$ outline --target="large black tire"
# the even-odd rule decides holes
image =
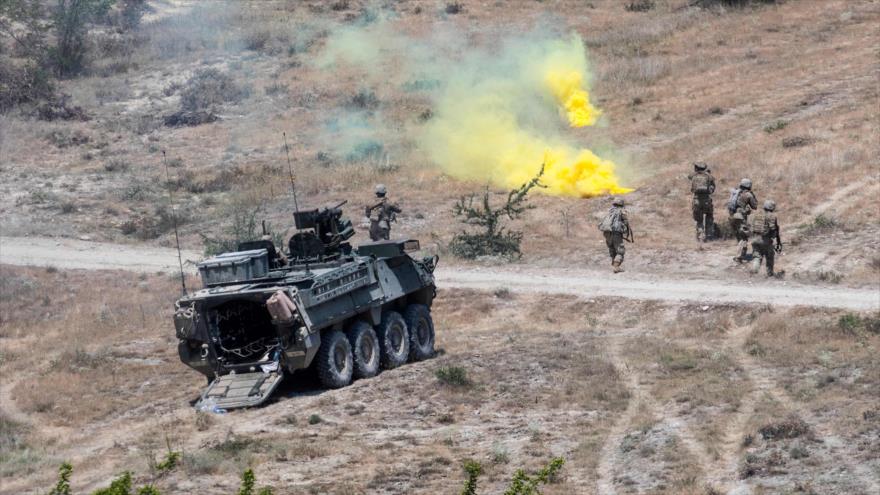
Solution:
[[[381,323],[377,329],[377,336],[379,341],[381,366],[385,369],[393,369],[407,362],[409,354],[409,337],[405,321],[399,312],[389,311],[383,314]]]
[[[419,361],[427,359],[434,355],[434,347],[435,335],[433,323],[430,310],[426,305],[420,304],[412,304],[407,307],[404,313],[404,320],[409,331],[410,339],[410,346],[409,359],[412,361]]]
[[[340,388],[349,384],[352,380],[353,368],[353,358],[349,341],[344,333],[338,330],[330,330],[321,335],[322,342],[315,358],[317,375],[322,385],[327,388]]]
[[[364,321],[356,321],[346,332],[352,351],[354,367],[353,374],[354,378],[367,378],[372,377],[378,374],[380,362],[380,351],[378,338],[372,326],[368,323]]]

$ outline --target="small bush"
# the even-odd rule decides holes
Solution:
[[[462,490],[460,495],[476,495],[478,479],[482,471],[482,466],[477,462],[472,460],[468,460],[463,463],[463,468],[467,476]]]
[[[70,479],[73,469],[71,464],[65,461],[59,468],[59,473],[58,480],[54,488],[49,493],[49,495],[70,495]]]
[[[103,167],[106,172],[119,172],[128,170],[129,166],[128,162],[120,158],[112,158],[104,163]]]
[[[522,214],[533,206],[527,204],[527,195],[533,187],[545,187],[539,182],[545,170],[544,165],[533,179],[516,189],[510,191],[503,206],[495,208],[490,205],[490,193],[487,186],[480,201],[475,205],[476,195],[462,196],[453,207],[453,214],[463,223],[480,227],[481,231],[475,233],[463,232],[455,234],[449,245],[450,251],[457,257],[472,259],[482,256],[500,256],[510,260],[521,257],[520,244],[523,236],[523,232],[506,230],[503,224],[504,216],[509,220],[520,218]]]
[[[379,104],[379,100],[374,92],[367,90],[361,90],[353,96],[350,101],[350,105],[356,108],[370,110],[377,108]]]
[[[264,487],[255,492],[256,481],[256,477],[252,469],[248,468],[242,474],[242,480],[238,495],[273,495],[273,490],[269,487]]]
[[[767,424],[759,429],[758,433],[766,440],[785,439],[796,438],[809,433],[809,426],[801,419],[794,416],[791,416],[781,421]]]
[[[343,11],[348,10],[349,6],[349,1],[347,0],[336,0],[338,1],[334,1],[331,5],[331,10],[336,11]]]
[[[113,480],[108,488],[100,489],[92,493],[92,495],[130,495],[131,491],[132,481],[131,472],[124,472],[122,475]]]
[[[88,143],[90,141],[90,137],[79,130],[74,130],[72,131],[65,129],[51,131],[46,136],[46,138],[50,143],[59,148],[64,148],[83,145]]]
[[[653,0],[634,0],[625,5],[625,10],[632,12],[646,12],[651,10],[655,8],[655,4]]]
[[[5,113],[19,105],[55,100],[55,89],[49,74],[33,62],[19,66],[4,58],[0,58],[0,114]]]
[[[271,38],[271,34],[267,31],[253,31],[245,35],[242,41],[245,49],[255,51],[262,51],[265,49]]]
[[[169,449],[164,458],[159,462],[154,465],[155,469],[160,473],[164,473],[172,470],[177,467],[181,459],[181,453],[176,451],[172,451]]]
[[[784,129],[789,124],[787,121],[781,120],[777,120],[777,121],[767,124],[763,128],[764,132],[768,133],[772,133]]]
[[[448,14],[458,14],[464,12],[464,5],[460,2],[450,2],[446,4],[444,11]]]
[[[308,419],[308,424],[310,425],[314,425],[319,424],[323,422],[323,419],[317,414],[311,414]]]
[[[467,376],[467,372],[464,368],[456,366],[446,366],[438,369],[435,373],[436,378],[443,384],[454,387],[469,387],[473,385],[471,379]]]
[[[212,113],[223,104],[230,103],[237,103],[250,95],[250,89],[236,84],[230,76],[216,69],[208,68],[198,70],[185,84],[181,92],[181,110],[185,112],[203,112]]]
[[[799,147],[807,145],[813,141],[809,137],[799,136],[793,136],[791,137],[787,137],[782,140],[782,146],[785,148]]]

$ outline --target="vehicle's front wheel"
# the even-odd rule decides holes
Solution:
[[[327,388],[342,388],[351,382],[354,366],[351,345],[345,334],[338,330],[331,330],[321,335],[322,341],[315,359],[317,374],[322,385]]]
[[[354,368],[354,378],[367,378],[375,376],[379,372],[380,353],[379,342],[376,334],[371,325],[364,321],[357,321],[347,330],[347,336],[352,349]]]
[[[381,366],[385,369],[390,369],[398,367],[406,362],[409,354],[409,335],[406,324],[400,313],[393,311],[389,311],[382,315],[382,320],[378,328],[377,336],[379,341]]]
[[[434,347],[435,335],[433,323],[430,310],[426,305],[420,304],[410,304],[404,313],[404,319],[410,335],[410,350],[409,357],[411,361],[419,361],[427,359],[434,355]]]

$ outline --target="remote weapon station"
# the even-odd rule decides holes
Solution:
[[[355,234],[350,220],[342,217],[342,203],[334,207],[294,211],[295,230],[286,247],[286,256],[268,239],[240,243],[237,251],[218,255],[198,264],[204,289],[182,296],[175,304],[174,320],[181,362],[207,376],[208,384],[195,407],[210,404],[224,409],[260,405],[272,394],[284,377],[300,370],[313,369],[322,385],[334,389],[348,385],[353,379],[373,377],[380,371],[431,357],[434,353],[434,330],[430,309],[436,292],[433,273],[438,257],[414,258],[407,253],[419,250],[418,240],[393,240],[364,244],[354,248],[347,241]]]

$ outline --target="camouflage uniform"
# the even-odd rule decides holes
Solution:
[[[751,242],[755,257],[753,261],[752,269],[753,273],[757,273],[760,269],[762,261],[766,260],[766,270],[767,276],[774,276],[775,253],[782,248],[777,217],[774,212],[775,208],[775,203],[768,201],[765,205],[764,211],[758,212],[753,215],[751,221]],[[774,246],[774,239],[776,243]]]
[[[696,226],[696,236],[699,241],[704,241],[711,236],[714,230],[714,209],[711,195],[716,191],[715,179],[704,163],[695,164],[695,173],[689,176],[691,183],[691,191],[693,195],[692,210],[694,219]]]
[[[745,261],[747,255],[749,235],[748,230],[748,218],[752,211],[757,210],[757,201],[756,197],[752,191],[741,187],[740,193],[737,199],[736,210],[729,218],[731,228],[735,235],[738,242],[737,249],[737,255],[734,259],[739,262]]]
[[[609,253],[612,260],[612,268],[615,273],[622,272],[621,265],[624,259],[625,253],[625,240],[630,231],[627,212],[624,208],[623,200],[614,200],[613,205],[600,224],[598,229],[602,230]]]
[[[395,220],[396,214],[402,211],[397,204],[390,203],[387,197],[381,196],[378,203],[365,207],[365,215],[370,221],[370,237],[371,241],[388,240],[390,237],[390,223]]]

